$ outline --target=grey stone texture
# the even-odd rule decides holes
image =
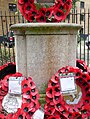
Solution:
[[[31,76],[33,80],[36,84],[39,90],[43,85],[44,84],[48,82],[51,78],[60,68],[68,65],[72,66],[76,66],[76,50],[77,42],[76,38],[78,31],[81,27],[82,26],[77,24],[61,23],[27,23],[23,24],[16,24],[11,26],[11,28],[14,32],[16,40],[15,46],[16,48],[16,65],[17,69],[15,69],[23,74],[23,75],[28,77]]]

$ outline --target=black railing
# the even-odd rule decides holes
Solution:
[[[90,62],[90,34],[90,10],[83,9],[79,10],[73,9],[75,10],[71,10],[70,14],[69,14],[64,22],[71,23],[82,24],[83,27],[82,28],[78,34],[77,37],[77,58],[80,59],[84,60],[89,66]],[[0,65],[1,65],[9,61],[14,61],[15,63],[15,51],[14,44],[12,44],[9,40],[8,33],[12,31],[10,31],[10,27],[12,24],[21,23],[25,23],[27,22],[22,15],[18,12],[14,14],[5,12],[4,13],[0,12]],[[10,47],[10,43],[13,45],[11,46]],[[11,37],[14,37],[12,34]]]
[[[78,32],[77,39],[78,42],[77,43],[77,58],[80,59],[84,60],[89,66],[90,62],[89,60],[90,60],[89,56],[90,58],[90,22],[89,24],[90,20],[90,10],[88,9],[89,10],[83,9],[79,9],[81,10],[72,10],[72,11],[69,16],[68,20],[65,21],[69,21],[67,22],[72,23],[81,24],[83,26],[79,33]]]
[[[10,32],[10,26],[13,24],[19,23],[23,23],[27,22],[19,12],[15,13],[5,12],[0,11],[0,65],[2,65],[7,62],[15,62],[15,51],[14,44],[15,46],[14,36],[12,32],[11,30]]]

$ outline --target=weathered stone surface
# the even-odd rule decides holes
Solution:
[[[40,87],[48,81],[57,71],[59,69],[64,66],[68,65],[75,66],[76,64],[76,47],[77,43],[76,36],[78,32],[78,31],[81,27],[81,26],[76,24],[58,23],[29,23],[25,24],[20,24],[12,25],[11,29],[15,31],[14,32],[16,37],[16,59],[17,71],[21,72],[25,76],[31,76],[35,82],[38,88],[40,89]]]

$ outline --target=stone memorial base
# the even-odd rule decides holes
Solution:
[[[16,63],[16,70],[22,73],[23,75],[28,77],[31,76],[36,84],[38,88],[38,89],[42,90],[41,87],[43,87],[43,84],[46,84],[51,77],[62,67],[69,65],[72,66],[76,66],[76,51],[77,41],[76,39],[78,31],[81,27],[81,25],[65,23],[27,23],[23,24],[20,24],[12,25],[11,28],[14,32],[16,40]]]

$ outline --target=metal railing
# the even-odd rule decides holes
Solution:
[[[19,12],[15,13],[7,12],[6,11],[4,12],[0,11],[0,65],[2,65],[7,62],[15,62],[15,50],[14,46],[15,42],[14,44],[15,41],[14,40],[12,41],[9,40],[12,38],[14,39],[14,37],[15,36],[11,35],[8,36],[9,33],[10,35],[11,30],[10,32],[10,26],[13,24],[19,23],[23,23],[27,22],[24,18]]]

